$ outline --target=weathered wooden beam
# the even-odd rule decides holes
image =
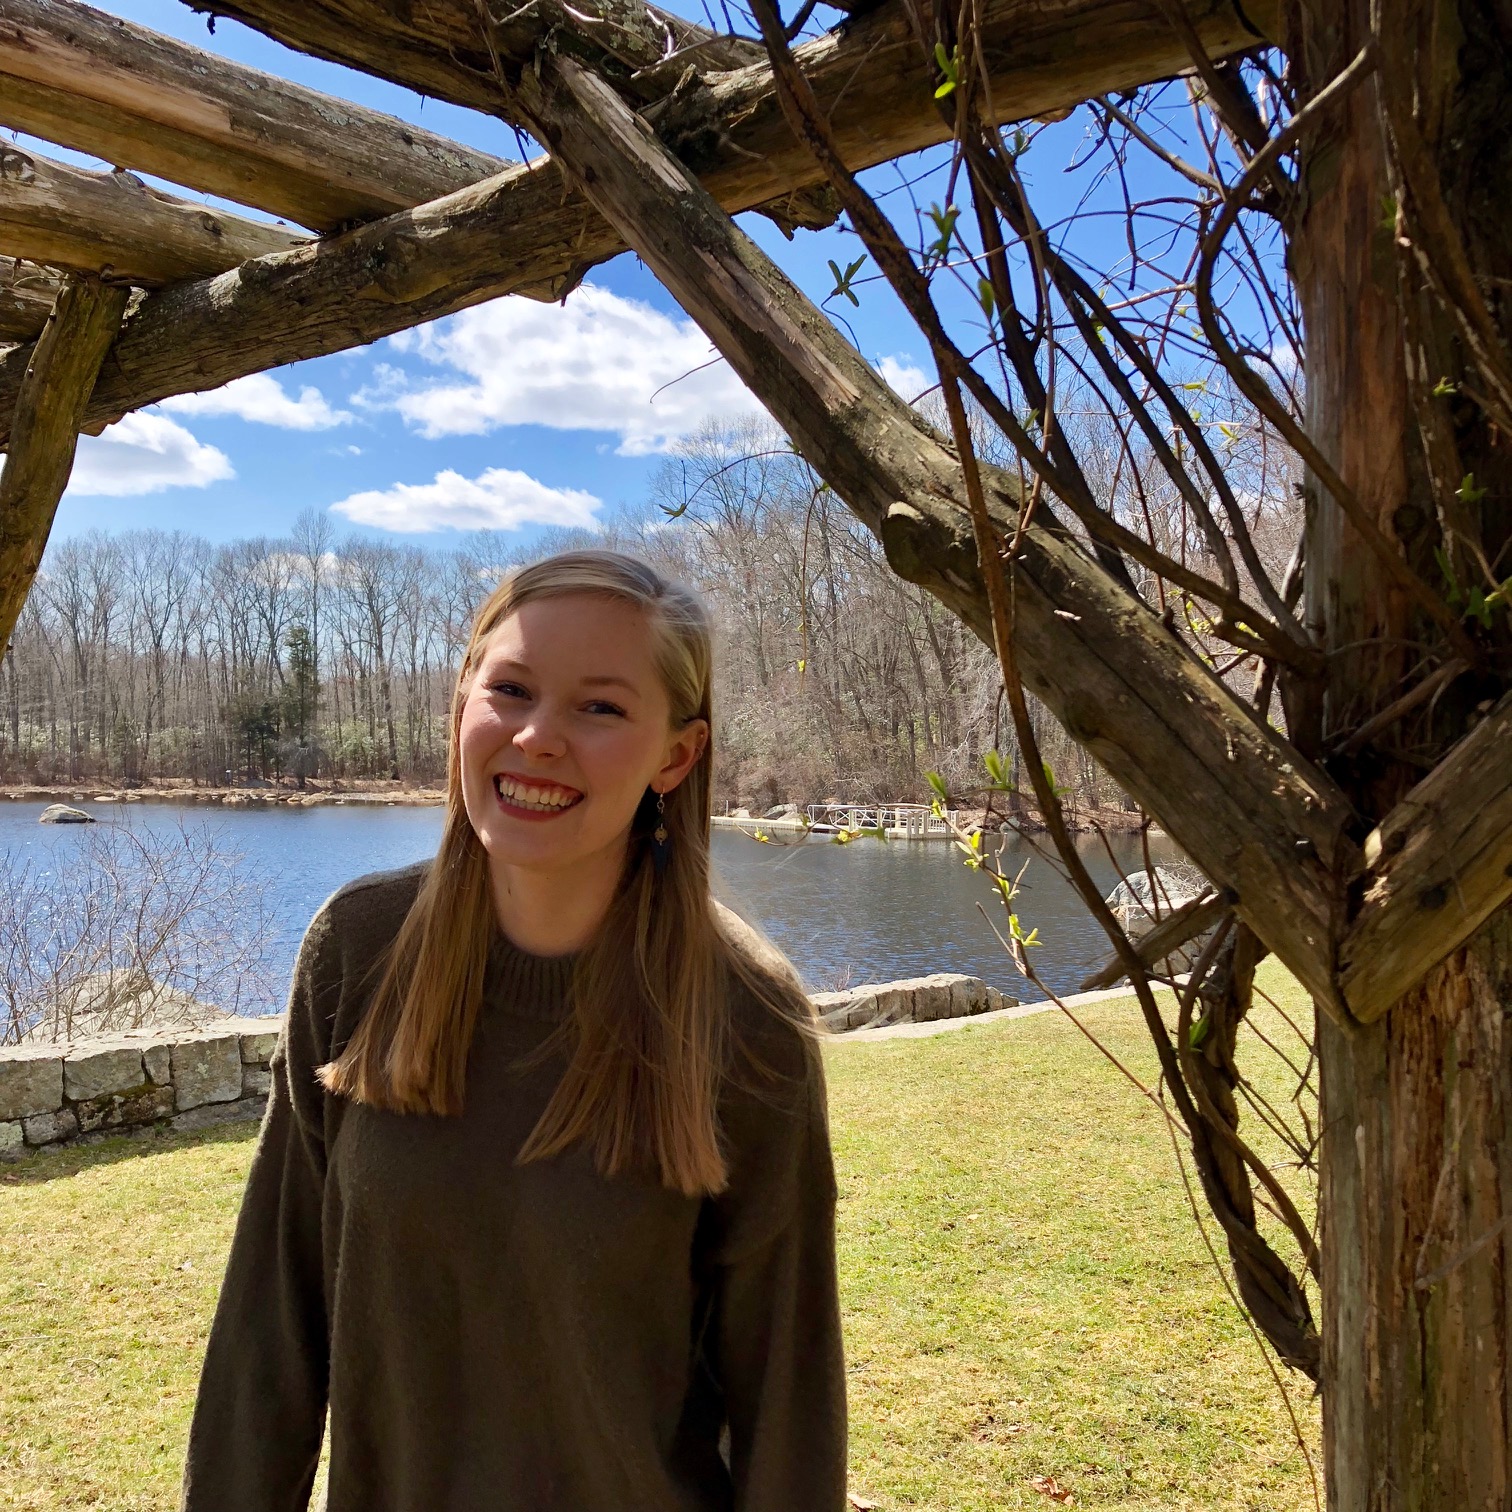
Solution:
[[[252,206],[322,232],[377,218],[442,196],[500,171],[506,163],[392,117],[316,92],[177,41],[72,0],[0,0],[0,123],[127,167]]]
[[[667,93],[690,64],[705,72],[740,68],[764,60],[762,45],[749,39],[717,33],[642,0],[593,0],[568,7],[563,0],[492,0],[427,0],[423,7],[380,0],[251,0],[223,5],[217,0],[184,0],[191,10],[231,16],[298,50],[344,64],[465,106],[502,114],[501,79],[513,80],[533,59],[542,37],[610,76],[643,102]],[[669,77],[669,54],[680,60]]]
[[[537,160],[419,208],[282,256],[265,258],[212,280],[171,289],[145,300],[128,318],[91,400],[88,424],[96,427],[172,394],[209,388],[269,367],[347,349],[506,293],[565,290],[588,267],[623,250],[624,242],[548,160]],[[1128,0],[982,0],[982,25],[991,45],[993,98],[1006,119],[1044,114],[1110,88],[1181,68],[1186,55],[1164,22]],[[722,205],[733,211],[780,204],[819,183],[819,170],[782,121],[767,68],[749,68],[694,84],[656,110],[657,129],[681,150]],[[798,50],[799,59],[843,119],[850,166],[862,167],[941,141],[944,132],[915,43],[892,10],[872,14]],[[1251,45],[1255,37],[1226,4],[1202,2],[1192,11],[1215,55]],[[4,439],[26,353],[0,355],[0,445]],[[1133,68],[1107,58],[1102,39]],[[1017,51],[1006,41],[1017,25],[1023,43]],[[1257,25],[1274,13],[1256,4]]]
[[[153,189],[128,172],[100,173],[68,166],[10,144],[0,145],[0,250],[12,257],[75,271],[100,273],[116,281],[151,287],[211,276],[251,259],[305,245],[309,239],[284,229],[187,202]]]
[[[1339,954],[1340,985],[1353,1016],[1368,1023],[1380,1017],[1512,897],[1512,698],[1510,694],[1388,814],[1366,840],[1362,903],[1342,941]]]
[[[1327,1012],[1343,1017],[1333,971],[1335,922],[1342,916],[1342,880],[1356,859],[1347,832],[1351,809],[1337,788],[1213,676],[1134,594],[1122,586],[1055,524],[1019,523],[1020,489],[1014,474],[983,468],[990,510],[1005,539],[1018,527],[1014,603],[1014,648],[1027,683],[1066,728],[1163,826],[1210,879],[1231,891],[1234,909],[1300,978]],[[606,82],[566,58],[549,58],[521,83],[519,98],[536,133],[692,317],[839,497],[880,540],[895,571],[928,589],[990,644],[992,636],[959,460],[750,239]]]
[[[43,329],[61,288],[61,279],[49,270],[0,255],[0,343],[28,342],[35,339]]]
[[[533,60],[543,31],[551,30],[553,49],[591,64],[627,95],[637,96],[646,35],[642,7],[605,0],[573,4],[570,25],[555,27],[561,0],[522,5],[480,0],[429,0],[422,6],[379,0],[185,0],[191,9],[229,15],[295,48],[521,123],[506,96]],[[973,14],[983,63],[994,78],[1006,69],[1037,102],[1025,109],[998,103],[1002,119],[1022,118],[1184,71],[1191,65],[1185,43],[1147,0],[987,0]],[[868,159],[872,162],[939,141],[939,120],[927,74],[920,71],[918,42],[904,5],[884,4],[797,51],[839,135],[849,161],[865,159],[879,117],[888,117],[881,134],[896,139],[906,116],[914,142]],[[1276,28],[1277,0],[1184,0],[1198,37],[1215,57],[1255,44]],[[771,97],[764,57],[727,86],[760,102],[773,142],[754,149],[764,154],[781,142],[772,179],[784,185],[803,149],[789,134]],[[731,68],[731,62],[702,48],[687,58],[704,72]],[[1063,87],[1069,73],[1101,81],[1069,96]],[[615,68],[613,37],[629,43],[624,67]],[[586,56],[586,45],[603,35],[599,57]],[[581,25],[583,16],[603,16],[602,28]],[[840,58],[861,71],[852,87],[850,70]],[[706,164],[688,159],[701,175]]]
[[[1151,926],[1133,941],[1136,953],[1148,969],[1218,923],[1231,904],[1222,894],[1210,892],[1187,902]],[[1129,973],[1120,957],[1116,954],[1081,983],[1080,991],[1097,991],[1113,986]]]
[[[91,277],[68,280],[34,349],[19,396],[9,450],[0,473],[0,656],[4,653],[43,554],[56,509],[69,479],[84,409],[102,361],[116,332],[130,292],[124,287],[106,285]]]

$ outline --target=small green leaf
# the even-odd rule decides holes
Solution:
[[[978,279],[978,298],[984,314],[989,320],[992,318],[995,306],[995,295],[990,279],[983,277]]]
[[[941,802],[948,804],[949,800],[949,794],[948,789],[942,777],[936,772],[926,773],[926,778],[931,788]]]
[[[1446,377],[1442,377],[1435,385],[1432,391],[1432,396],[1436,398],[1446,398],[1455,395],[1458,391],[1457,385]]]
[[[1472,506],[1478,504],[1486,497],[1488,490],[1484,488],[1479,488],[1475,486],[1473,473],[1467,473],[1460,486],[1456,491],[1456,497],[1467,505]]]
[[[959,82],[960,55],[957,47],[951,54],[947,54],[942,43],[937,42],[935,46],[935,59],[944,80],[933,94],[936,99],[944,98],[954,90]]]

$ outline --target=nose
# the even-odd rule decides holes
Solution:
[[[565,753],[565,737],[559,722],[546,707],[538,705],[528,716],[514,735],[512,744],[524,755],[533,761],[559,757]]]

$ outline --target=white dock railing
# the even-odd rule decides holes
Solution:
[[[907,838],[922,838],[949,834],[949,825],[944,819],[935,815],[929,805],[916,803],[851,803],[847,804],[811,804],[805,809],[810,822],[816,827],[851,830],[878,829],[901,833]],[[957,811],[949,811],[951,822],[957,819]]]

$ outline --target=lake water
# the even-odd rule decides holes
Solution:
[[[1014,969],[977,905],[1003,928],[1002,910],[985,879],[969,870],[949,843],[858,840],[844,846],[818,839],[788,846],[764,845],[729,829],[714,833],[715,893],[760,927],[789,955],[812,991],[950,970],[974,974],[1019,998],[1038,996]],[[105,822],[157,829],[210,827],[222,847],[242,855],[247,869],[265,878],[276,925],[275,980],[286,981],[303,929],[322,901],[341,884],[364,873],[403,865],[433,854],[440,835],[441,808],[338,806],[213,809],[158,803],[97,805],[79,804]],[[1035,970],[1058,991],[1071,990],[1110,953],[1104,936],[1056,870],[1015,837],[1008,848],[1009,874],[1029,859],[1018,910],[1025,927],[1038,927],[1043,944],[1034,951]],[[39,826],[40,802],[0,801],[0,851],[65,867],[87,826]],[[1105,895],[1121,873],[1142,867],[1138,837],[1111,837],[1116,869],[1097,837],[1085,838],[1083,856]],[[1150,841],[1156,863],[1176,859],[1169,840]]]

